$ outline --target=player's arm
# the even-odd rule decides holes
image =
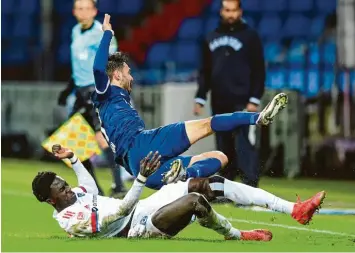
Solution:
[[[95,86],[97,94],[104,94],[107,90],[110,84],[110,81],[106,73],[106,68],[108,61],[110,45],[114,33],[110,23],[110,16],[105,13],[105,17],[102,28],[104,32],[103,36],[96,54],[93,67],[93,71],[95,79]]]
[[[137,203],[138,202],[147,180],[147,178],[157,171],[160,166],[160,160],[161,156],[156,151],[153,156],[151,151],[145,158],[140,161],[140,171],[132,186],[122,201],[119,210],[117,211],[117,215],[122,216],[129,214]]]
[[[52,151],[55,156],[60,159],[69,159],[71,163],[78,180],[78,184],[81,189],[86,192],[94,194],[98,194],[98,189],[96,184],[93,178],[89,173],[75,154],[70,150],[61,146],[62,145],[56,144],[52,146]]]

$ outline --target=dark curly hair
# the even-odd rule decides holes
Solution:
[[[33,180],[32,185],[32,191],[33,193],[40,202],[43,202],[47,200],[50,196],[50,187],[54,180],[57,174],[53,172],[47,171],[43,172],[39,172]]]
[[[107,65],[106,70],[107,75],[111,78],[113,73],[115,70],[123,68],[124,64],[128,62],[128,57],[125,53],[121,52],[117,52],[115,53],[114,53],[109,56]]]

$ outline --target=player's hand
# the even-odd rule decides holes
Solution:
[[[252,103],[248,103],[246,109],[248,112],[257,112],[258,110],[258,106]]]
[[[74,155],[73,151],[70,150],[70,149],[62,147],[60,144],[56,144],[52,146],[52,151],[53,155],[59,159],[64,159],[68,158],[69,159],[73,157]]]
[[[103,31],[110,30],[112,31],[112,25],[110,23],[110,15],[106,14],[105,15],[103,23],[102,28]]]
[[[195,103],[193,112],[195,116],[197,116],[201,115],[203,110],[203,106],[200,104],[199,103]]]
[[[153,173],[157,171],[160,166],[160,162],[161,156],[157,151],[152,156],[153,152],[151,152],[144,158],[140,161],[140,175],[141,175],[146,178],[153,174]]]

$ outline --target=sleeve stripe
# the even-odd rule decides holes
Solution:
[[[107,82],[105,90],[103,91],[102,92],[97,89],[96,85],[95,84],[95,89],[98,94],[104,94],[107,90],[110,84],[110,80],[108,77],[108,82]]]
[[[87,193],[86,187],[85,189],[83,186],[79,186],[79,188],[83,190],[83,192]]]

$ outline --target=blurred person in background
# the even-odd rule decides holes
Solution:
[[[257,112],[260,100],[264,92],[265,70],[263,50],[262,43],[256,31],[248,26],[242,18],[242,12],[241,0],[222,0],[222,6],[220,11],[221,21],[217,29],[208,34],[203,44],[202,53],[202,65],[199,74],[198,82],[199,86],[196,96],[194,110],[194,115],[200,115],[205,104],[208,91],[211,90],[211,106],[213,115],[245,110],[249,112]],[[257,188],[259,180],[259,169],[257,153],[254,147],[250,142],[249,137],[249,126],[246,125],[233,132],[222,132],[216,133],[217,149],[226,154],[229,159],[230,163],[225,169],[221,171],[221,175],[231,180],[235,179],[238,169],[241,169],[243,183]]]
[[[66,106],[71,100],[71,95],[75,94],[75,101],[69,116],[71,116],[79,111],[92,127],[96,133],[96,139],[106,158],[109,161],[113,176],[113,183],[111,191],[111,196],[122,197],[126,192],[121,178],[119,166],[115,163],[113,154],[101,132],[101,125],[91,102],[91,95],[95,88],[95,81],[92,69],[95,56],[103,34],[102,25],[99,21],[95,20],[98,11],[96,7],[96,0],[74,0],[73,10],[73,14],[79,23],[73,27],[72,32],[71,54],[72,68],[72,75],[67,87],[60,94],[58,100],[58,105]],[[99,189],[100,195],[104,194],[102,189],[98,183],[94,171],[94,167],[89,159],[83,162],[84,165],[93,177]],[[110,53],[116,52],[118,47],[116,38],[110,44]]]

